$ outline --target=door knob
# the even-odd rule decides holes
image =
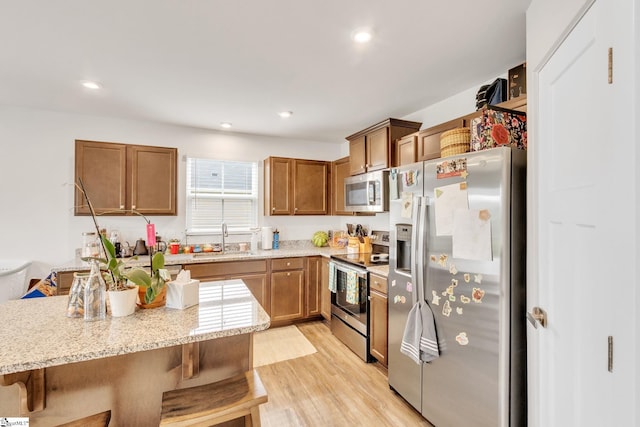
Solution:
[[[538,322],[545,329],[547,325],[547,315],[545,311],[539,307],[533,307],[531,312],[527,312],[527,319],[536,329]]]

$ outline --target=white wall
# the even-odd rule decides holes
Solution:
[[[12,107],[0,107],[0,140],[3,144],[0,161],[0,259],[28,259],[36,262],[29,273],[30,277],[40,277],[48,272],[51,266],[63,264],[73,258],[82,241],[81,232],[93,230],[91,217],[73,216],[74,145],[76,139],[176,147],[179,153],[178,180],[178,216],[152,217],[158,232],[162,237],[182,236],[185,225],[185,166],[183,155],[209,157],[228,160],[261,161],[270,155],[321,160],[334,160],[342,155],[341,141],[336,144],[219,132],[144,122]],[[281,231],[281,239],[307,239],[318,229],[334,229],[340,224],[337,218],[324,216],[273,218],[260,216],[260,225],[276,225]],[[130,243],[145,235],[144,221],[138,217],[99,217],[99,225],[108,229],[118,229]],[[262,166],[260,172],[260,186],[262,190]],[[259,208],[262,214],[262,191]]]

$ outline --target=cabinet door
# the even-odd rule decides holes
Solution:
[[[143,214],[158,215],[177,215],[177,209],[177,179],[177,149],[173,148],[138,146],[127,146],[128,162],[127,163],[131,178],[130,191],[130,204],[131,208]]]
[[[462,117],[427,129],[421,130],[418,134],[418,161],[428,160],[442,157],[441,156],[440,151],[440,137],[442,133],[456,128],[465,127],[465,121]]]
[[[321,305],[322,265],[322,257],[318,256],[314,257],[308,257],[306,289],[306,310],[305,317],[319,316],[321,313]]]
[[[265,215],[293,215],[292,198],[293,185],[292,180],[293,175],[292,170],[293,159],[286,158],[270,157],[264,161],[265,171],[264,183],[268,186],[265,190]]]
[[[87,195],[90,199],[96,213],[103,213],[109,211],[119,211],[127,208],[126,203],[126,145],[120,144],[76,140],[75,151],[75,181],[78,185],[81,178]],[[75,208],[74,215],[86,215],[90,214],[87,203],[81,191],[76,187],[74,204]]]
[[[367,171],[366,165],[367,163],[367,156],[365,140],[365,135],[357,138],[350,141],[349,150],[349,159],[350,170],[349,168],[350,175],[355,175],[363,173]]]
[[[264,274],[243,274],[232,276],[227,279],[239,279],[243,280],[247,287],[266,312],[270,315],[270,297],[268,275],[263,273]]]
[[[397,145],[397,166],[405,165],[417,162],[417,141],[418,139],[417,134],[412,134],[398,140]]]
[[[390,128],[386,127],[383,127],[366,135],[366,146],[367,160],[366,164],[367,171],[373,171],[388,168],[390,165],[390,144],[388,133]]]
[[[388,317],[387,296],[381,293],[370,291],[370,301],[370,354],[377,359],[382,365],[387,366],[388,342]]]
[[[330,321],[331,317],[331,293],[329,289],[329,259],[325,257],[322,257],[321,265],[320,298],[321,299],[320,306],[321,315],[325,320]]]
[[[273,272],[271,275],[271,322],[296,320],[304,318],[304,278],[305,274],[304,270],[293,270],[289,271]]]
[[[294,203],[294,215],[324,215],[328,214],[328,195],[329,163],[324,161],[294,159],[294,176],[293,181],[294,189],[293,193]]]
[[[332,162],[332,167],[331,178],[332,182],[331,199],[331,211],[332,215],[353,215],[353,212],[347,211],[345,210],[344,189],[344,179],[350,175],[350,164],[349,157],[345,157]]]

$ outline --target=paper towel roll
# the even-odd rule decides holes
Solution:
[[[262,249],[264,250],[268,250],[272,249],[273,233],[273,227],[262,227],[261,231]]]

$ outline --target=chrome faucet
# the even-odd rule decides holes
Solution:
[[[225,241],[227,236],[228,238],[228,231],[226,222],[222,222],[221,227],[222,225],[222,244],[221,253],[225,253]]]

